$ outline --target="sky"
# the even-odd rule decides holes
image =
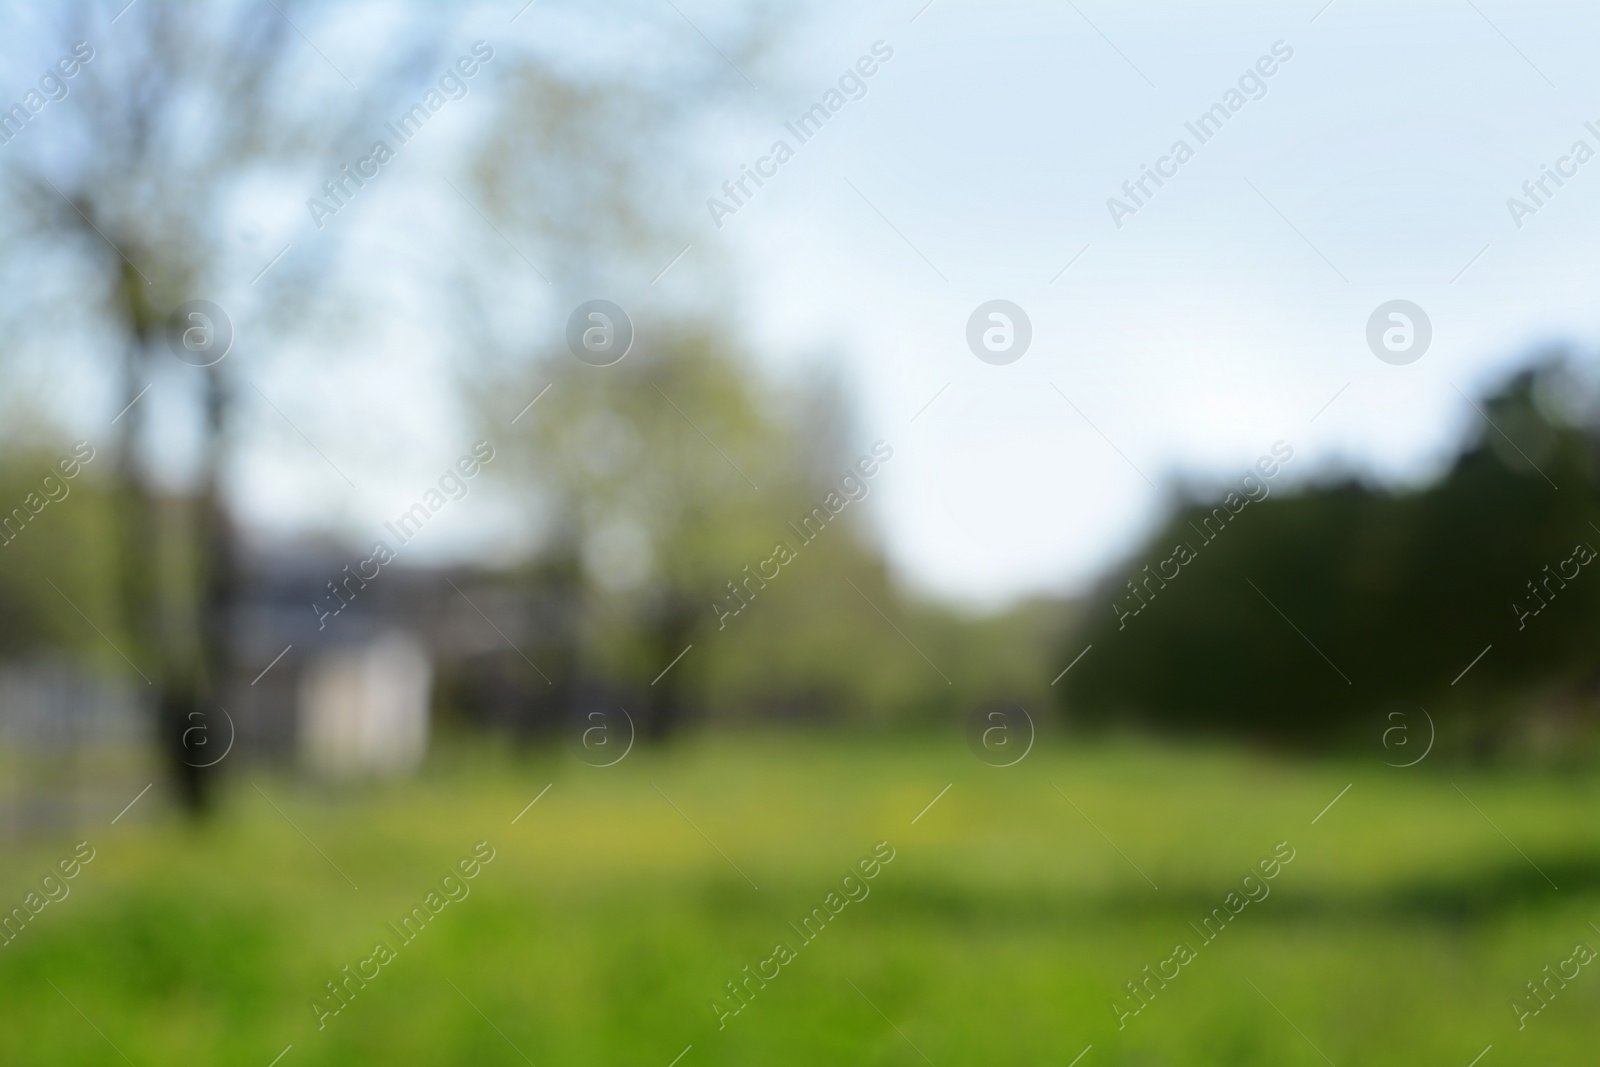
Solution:
[[[776,378],[830,366],[849,387],[866,441],[882,438],[897,450],[867,503],[895,573],[919,590],[985,609],[1032,595],[1077,595],[1141,545],[1184,485],[1221,486],[1281,442],[1294,453],[1270,485],[1278,493],[1346,470],[1393,486],[1426,482],[1484,425],[1472,403],[1540,349],[1559,343],[1590,353],[1600,338],[1595,257],[1600,158],[1575,162],[1575,141],[1600,153],[1600,78],[1586,54],[1600,27],[1593,5],[1492,0],[1272,3],[963,2],[823,3],[788,10],[759,56],[734,47],[749,8],[705,0],[600,8],[543,0],[515,17],[485,7],[459,35],[585,61],[705,61],[728,101],[672,151],[700,184],[663,186],[661,206],[690,241],[680,260],[647,265],[632,292],[703,302],[708,278],[729,288],[712,310]],[[307,350],[264,360],[240,337],[261,447],[244,461],[245,516],[270,531],[334,528],[363,541],[470,445],[448,385],[465,353],[399,312],[362,328],[338,362]],[[493,64],[390,165],[395,178],[330,223],[362,234],[362,263],[384,287],[384,264],[423,265],[461,227],[481,224],[442,185],[500,85]],[[241,284],[288,242],[313,255],[301,181],[256,191],[232,237]],[[468,556],[507,540],[511,511],[487,493],[443,519],[418,556]],[[981,360],[967,344],[969,318],[992,299],[1021,307],[1032,328],[1028,350],[1003,366]],[[1420,357],[1400,365],[1379,359],[1367,342],[1369,318],[1395,299],[1423,309],[1432,340]],[[804,143],[787,127],[877,49],[864,89]],[[794,153],[733,212],[707,203],[782,139]],[[360,28],[347,19],[317,29],[325,49],[361,79]],[[182,468],[181,397],[155,390],[173,469]],[[1238,109],[1203,141],[1187,125],[1233,92]],[[1570,175],[1532,200],[1522,186],[1558,164]],[[1158,164],[1172,176],[1132,197],[1123,186]],[[416,270],[389,298],[401,310],[415,299]],[[61,373],[61,394],[94,394],[95,384]],[[566,312],[527,298],[558,332]],[[345,90],[326,70],[312,92]],[[652,32],[626,32],[640,10]]]
[[[1181,482],[1211,486],[1235,478],[1279,440],[1294,450],[1275,491],[1346,469],[1392,485],[1429,479],[1484,422],[1470,403],[1546,344],[1593,348],[1597,330],[1594,246],[1600,162],[1568,159],[1577,140],[1600,152],[1600,91],[1584,48],[1600,28],[1593,6],[1472,2],[1150,5],[936,2],[833,12],[812,22],[794,65],[816,73],[771,103],[771,119],[726,140],[724,174],[734,174],[880,39],[894,58],[735,215],[705,226],[706,239],[744,264],[762,349],[797,354],[835,347],[858,389],[869,431],[900,449],[880,497],[880,524],[897,568],[918,586],[979,606],[1037,593],[1079,593],[1155,527]],[[965,343],[967,317],[991,298],[1015,302],[1033,323],[1030,349],[1004,367],[979,361]],[[1368,318],[1391,299],[1419,305],[1433,328],[1428,350],[1405,366],[1380,361],[1366,343]],[[1106,205],[1180,139],[1194,153],[1131,214]],[[1238,110],[1203,142],[1186,128],[1275,50]],[[1563,159],[1572,176],[1515,218],[1506,201]]]

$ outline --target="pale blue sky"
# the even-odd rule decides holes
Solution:
[[[1600,11],[1580,4],[1369,3],[1158,5],[935,2],[911,22],[916,6],[820,17],[801,48],[817,88],[878,37],[894,44],[895,60],[716,237],[749,265],[760,333],[776,348],[834,339],[845,347],[874,432],[904,444],[904,460],[882,493],[881,514],[893,557],[921,584],[986,603],[1032,590],[1078,590],[1155,522],[1174,474],[1227,479],[1281,438],[1297,450],[1279,486],[1345,465],[1394,481],[1418,480],[1437,470],[1477,418],[1456,390],[1472,395],[1552,339],[1592,346],[1597,335],[1595,243],[1600,159],[1583,168],[1518,230],[1504,202],[1581,137],[1600,150],[1584,120],[1600,118],[1600,96],[1586,46],[1600,33]],[[964,346],[967,314],[995,296],[1021,304],[1034,322],[1032,350],[1005,368],[981,364]],[[1430,351],[1409,367],[1383,364],[1365,346],[1366,319],[1379,304],[1400,297],[1423,306],[1435,328]],[[1184,129],[1280,40],[1294,51],[1252,100],[1203,146]],[[1197,152],[1146,206],[1117,229],[1105,202],[1182,136]],[[723,153],[732,168],[767,139],[758,122]]]

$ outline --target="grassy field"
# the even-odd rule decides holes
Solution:
[[[82,839],[95,850],[69,887],[0,952],[0,1064],[229,1063],[289,1067],[314,1064],[622,1064],[678,1067],[759,1064],[1035,1065],[1106,1064],[1465,1066],[1492,1043],[1480,1065],[1592,1062],[1600,1004],[1600,965],[1584,966],[1521,1031],[1509,1002],[1582,941],[1600,946],[1600,782],[1586,779],[1361,762],[1297,765],[1234,752],[1131,747],[1039,748],[1012,769],[983,766],[959,744],[762,739],[696,741],[596,770],[559,755],[517,758],[483,749],[450,749],[417,782],[335,794],[262,771],[236,767],[218,817],[198,829],[164,815],[154,793],[113,827],[114,809],[75,836],[4,856],[0,906],[12,908]],[[388,929],[483,840],[495,855],[408,945]],[[1209,945],[1193,928],[1283,841],[1295,856]],[[881,841],[895,855],[810,943],[792,929]],[[1111,1005],[1126,983],[1169,958],[1180,941],[1195,955],[1121,1030]],[[321,1029],[311,1001],[384,939],[396,951]],[[711,1002],[782,941],[795,953],[721,1030]]]

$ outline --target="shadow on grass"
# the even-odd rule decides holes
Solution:
[[[1260,921],[1346,920],[1384,923],[1419,920],[1452,925],[1466,924],[1518,913],[1563,910],[1580,901],[1600,898],[1600,859],[1600,855],[1541,860],[1538,870],[1523,860],[1444,871],[1436,875],[1374,887],[1302,889],[1283,877],[1272,884],[1270,896],[1246,906],[1247,912],[1265,912]],[[1070,915],[1125,921],[1171,915],[1193,918],[1222,906],[1225,896],[1240,889],[1237,881],[1218,882],[1214,888],[1164,886],[1160,891],[1141,885],[1111,896],[1076,893],[1053,895],[1033,888],[1009,892],[988,887],[982,892],[956,884],[924,882],[919,883],[881,886],[881,907],[904,916],[925,916],[978,925],[1024,925]]]

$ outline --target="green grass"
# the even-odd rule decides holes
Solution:
[[[160,815],[154,794],[114,827],[107,816],[69,839],[5,856],[0,904],[9,909],[80,838],[98,851],[71,888],[0,952],[0,1064],[102,1064],[267,1063],[292,1043],[279,1067],[338,1063],[667,1065],[691,1043],[679,1067],[756,1064],[1065,1065],[1092,1043],[1080,1065],[1465,1065],[1492,1042],[1483,1064],[1590,1061],[1600,1004],[1600,965],[1589,965],[1520,1033],[1508,1001],[1581,940],[1600,943],[1600,784],[1584,779],[1361,763],[1295,765],[1235,752],[1144,747],[1038,748],[1016,768],[987,768],[959,744],[769,738],[697,741],[595,770],[560,755],[515,759],[479,748],[449,750],[416,782],[339,794],[238,767],[216,818],[199,829]],[[497,858],[322,1031],[308,1004],[341,967],[367,957],[385,929],[485,838]],[[880,840],[897,850],[870,890],[804,947],[791,929]],[[1191,927],[1283,840],[1297,856],[1216,941],[1203,947]],[[1109,1004],[1124,984],[1183,940],[1199,955],[1120,1033]],[[720,1032],[709,1003],[742,968],[766,958],[781,939],[799,955]],[[513,826],[512,818],[549,782],[553,788]],[[1350,782],[1354,786],[1314,826],[1311,820]],[[948,782],[954,785],[914,826],[911,821]],[[254,780],[317,847],[262,798]]]

